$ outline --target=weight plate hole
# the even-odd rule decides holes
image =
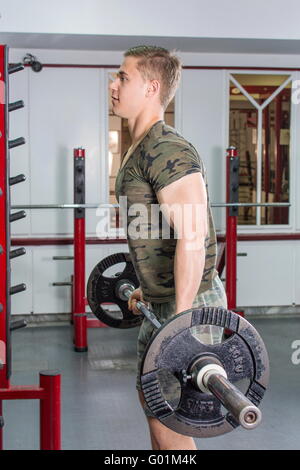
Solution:
[[[190,331],[194,338],[195,338],[200,342],[203,344],[211,345],[215,344],[219,344],[223,342],[225,340],[224,335],[224,328],[218,326],[210,325],[197,325],[190,328]]]
[[[113,265],[106,269],[102,274],[103,277],[112,278],[116,277],[116,275],[118,275],[122,274],[125,269],[126,265],[126,263],[125,262],[121,262]]]
[[[157,373],[157,377],[160,385],[161,391],[163,397],[173,409],[177,408],[179,404],[181,396],[181,386],[179,381],[169,370],[165,369],[159,369]]]

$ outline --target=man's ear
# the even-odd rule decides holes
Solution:
[[[148,96],[153,96],[158,93],[160,92],[160,82],[157,80],[151,80],[148,86],[147,91]]]

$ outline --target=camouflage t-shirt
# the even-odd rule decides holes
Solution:
[[[153,207],[159,207],[156,193],[169,184],[191,173],[201,172],[207,188],[206,172],[203,163],[194,147],[173,129],[162,121],[158,121],[151,128],[118,172],[115,189],[117,199],[121,208],[121,214],[126,232],[131,257],[145,300],[150,302],[161,303],[168,302],[175,299],[174,261],[177,239],[173,229],[168,225],[170,236],[166,239],[164,217],[157,217],[153,215]],[[205,241],[205,265],[202,279],[198,293],[202,293],[212,287],[212,280],[216,274],[216,235],[207,193],[208,205],[207,209],[208,231]]]

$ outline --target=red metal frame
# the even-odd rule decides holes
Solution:
[[[282,105],[282,98],[281,93],[275,97],[275,133],[276,137],[275,152],[275,189],[274,202],[281,202],[282,182],[282,148],[280,142],[281,125]],[[274,223],[277,224],[283,223],[281,221],[281,211],[279,207],[274,210]]]
[[[55,371],[46,371],[44,372],[40,372],[40,382],[39,386],[29,385],[31,386],[10,386],[6,388],[0,388],[0,402],[3,400],[31,400],[36,399],[40,400],[40,450],[61,450],[61,375]],[[3,447],[2,436],[1,435],[0,448],[2,451]]]
[[[270,125],[269,113],[269,109],[267,106],[263,111],[263,118],[265,135],[264,138],[264,149],[263,153],[264,169],[264,184],[265,198],[265,202],[269,202],[270,182],[270,159],[269,150],[270,134],[269,123]],[[268,223],[268,218],[269,212],[268,207],[265,207],[265,223]]]
[[[0,276],[0,302],[1,306],[0,321],[0,335],[2,358],[0,355],[0,387],[8,387],[9,383],[7,367],[7,309],[8,305],[7,286],[7,276],[8,272],[6,246],[7,248],[7,217],[6,213],[7,197],[7,182],[6,178],[7,172],[7,160],[6,155],[7,151],[6,144],[6,98],[4,95],[0,101],[0,130],[1,134],[0,141],[0,219],[2,228],[0,231],[0,244],[1,248],[0,259],[1,263]],[[0,45],[0,69],[1,77],[5,85],[6,57],[6,48]],[[3,429],[0,428],[0,449],[3,449]],[[2,405],[2,400],[0,400],[0,415],[3,416]],[[5,89],[1,87],[4,93]]]
[[[107,326],[95,318],[87,318],[86,309],[87,303],[85,293],[85,248],[86,244],[85,229],[85,212],[83,217],[77,218],[74,211],[74,272],[72,286],[72,319],[74,330],[74,348],[76,352],[86,352],[88,349],[88,345],[87,328],[101,328]],[[80,148],[78,149],[74,149],[74,158],[85,158],[85,150]]]
[[[226,211],[226,223],[225,246],[225,254],[226,262],[225,260],[226,276],[226,290],[228,309],[234,311],[241,316],[244,316],[244,312],[240,310],[237,310],[236,303],[237,281],[237,242],[238,238],[237,233],[238,210],[235,215],[230,215],[230,210],[227,206]],[[226,162],[226,202],[232,202],[230,199],[231,178],[230,165],[231,158],[238,158],[237,148],[231,147],[227,149]],[[229,330],[225,329],[225,333],[229,333]]]
[[[9,172],[8,133],[8,119],[7,115],[8,103],[8,68],[7,63],[8,50],[7,46],[0,45],[0,76],[5,85],[5,94],[0,101],[0,227],[0,243],[1,247],[0,254],[0,339],[1,343],[0,351],[4,352],[3,357],[0,356],[0,377],[0,413],[2,417],[2,401],[20,399],[39,399],[41,404],[40,417],[40,450],[60,450],[61,446],[60,421],[61,412],[60,405],[61,401],[60,394],[60,373],[48,371],[40,373],[40,386],[11,386],[10,381],[10,340],[9,336],[10,326],[10,262],[9,258],[10,244],[10,231],[8,215],[10,204],[10,191],[8,181]],[[0,450],[3,450],[3,428],[0,428]]]
[[[87,320],[85,310],[85,215],[81,217],[76,217],[76,212],[74,209],[74,263],[73,294],[74,308],[73,313],[74,335],[74,347],[77,352],[83,352],[87,351],[87,329],[86,322]],[[85,149],[78,148],[74,150],[74,159],[85,158]]]
[[[7,203],[7,140],[6,132],[7,130],[6,115],[6,103],[7,91],[0,101],[0,130],[1,134],[0,141],[0,219],[1,223],[0,238],[1,253],[0,256],[1,265],[0,274],[0,303],[2,307],[0,315],[0,332],[1,350],[5,353],[4,357],[0,357],[3,366],[0,370],[0,387],[5,387],[9,386],[8,368],[7,359],[7,344],[8,340],[7,335],[7,323],[9,296],[7,290],[8,272],[9,272],[7,248],[9,244],[7,229],[7,215],[6,211]],[[6,79],[7,72],[6,63],[6,58],[7,50],[5,46],[0,46],[0,68],[1,78],[4,83],[2,90],[7,86]]]
[[[230,215],[230,211],[228,207],[226,209],[226,290],[228,306],[229,310],[236,309],[236,274],[237,266],[236,268],[237,252],[237,216]],[[237,151],[234,147],[227,150],[226,163],[226,203],[230,202],[230,160],[233,158],[238,158]]]
[[[44,450],[56,450],[61,448],[61,378],[60,374],[54,371],[46,371],[40,373],[40,387],[44,392],[44,396],[40,401],[40,447]]]
[[[46,238],[15,238],[11,240],[11,246],[18,246],[23,245],[27,246],[64,245],[74,245],[74,238],[50,238],[44,237]],[[88,245],[109,244],[123,244],[121,243],[127,244],[127,240],[123,238],[96,238],[90,237],[85,239],[85,243]]]

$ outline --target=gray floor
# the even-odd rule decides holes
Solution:
[[[38,384],[38,371],[48,369],[59,369],[62,374],[62,448],[68,450],[72,449],[83,450],[93,449],[116,450],[150,449],[147,426],[138,402],[135,387],[135,343],[137,330],[89,329],[89,353],[75,353],[72,348],[71,327],[67,326],[29,328],[15,331],[13,335],[13,373],[11,383],[15,385]],[[300,365],[293,365],[291,358],[293,351],[291,345],[294,340],[300,340],[300,317],[294,318],[263,318],[250,320],[263,337],[269,353],[271,369],[271,377],[269,389],[262,403],[263,423],[253,431],[247,431],[240,428],[226,435],[208,439],[196,440],[198,449],[300,449]],[[37,401],[4,401],[4,446],[7,450],[39,448],[39,406]]]

